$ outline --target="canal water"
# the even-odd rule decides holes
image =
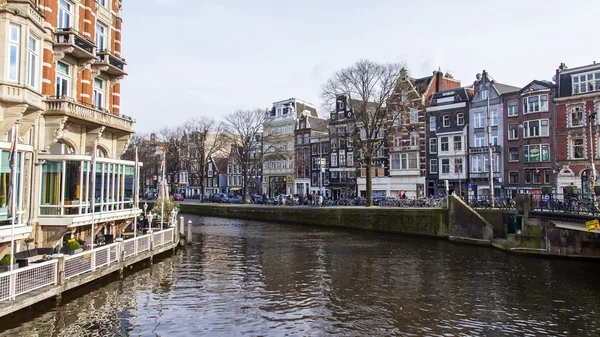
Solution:
[[[194,245],[159,259],[152,265],[140,266],[127,271],[124,279],[108,278],[65,295],[61,304],[49,301],[0,321],[0,336],[366,336],[600,336],[600,263],[521,257],[486,248],[451,244],[443,240],[333,229],[192,216],[194,223]]]

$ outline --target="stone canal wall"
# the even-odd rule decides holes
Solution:
[[[448,237],[448,209],[416,208],[386,208],[344,207],[346,206],[316,208],[276,206],[244,205],[196,204],[188,204],[182,203],[180,211],[182,213],[206,216],[213,216],[251,220],[333,227],[370,230],[383,232],[409,234],[439,237]]]

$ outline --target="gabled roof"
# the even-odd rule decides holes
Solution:
[[[220,173],[226,173],[227,171],[228,158],[224,157],[220,158],[214,158],[213,161],[215,164],[215,165]]]
[[[425,94],[428,90],[431,84],[433,77],[434,76],[429,76],[425,77],[416,79],[411,78],[409,79],[412,84],[415,88],[416,91],[421,95]]]
[[[316,131],[327,132],[329,123],[328,119],[317,117],[311,116],[307,116],[307,124],[309,124],[311,129],[312,130]]]
[[[496,82],[494,82],[493,85],[495,87],[497,92],[501,95],[502,95],[513,92],[518,92],[521,88]]]
[[[534,90],[541,87],[546,89],[550,89],[554,87],[554,85],[552,82],[544,81],[534,80],[522,88],[519,92],[520,93],[524,93],[527,89],[531,88]]]

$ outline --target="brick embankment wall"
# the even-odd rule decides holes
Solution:
[[[333,227],[370,230],[374,231],[442,237],[447,237],[447,219],[448,213],[446,209],[406,208],[392,208],[338,207],[311,208],[301,207],[276,206],[232,205],[205,204],[180,204],[180,212],[188,214],[234,218],[251,220]]]

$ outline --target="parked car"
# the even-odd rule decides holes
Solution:
[[[155,193],[150,192],[146,194],[146,199],[149,200],[153,200],[157,199],[157,194]]]
[[[210,196],[208,199],[210,202],[219,203],[227,203],[229,202],[229,198],[224,194],[220,194],[218,193]]]
[[[238,204],[242,203],[242,197],[238,195],[236,195],[234,196],[230,198],[229,197],[229,202],[232,203]]]
[[[191,199],[199,199],[201,198],[201,194],[196,194],[192,195]]]
[[[173,197],[175,201],[184,201],[185,198],[183,197],[184,196],[178,193],[175,193]]]

